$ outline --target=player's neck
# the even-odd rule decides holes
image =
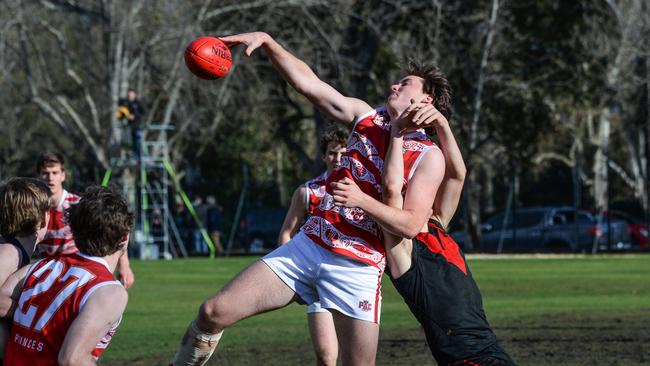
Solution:
[[[386,105],[386,110],[389,116],[391,121],[393,121],[399,117],[402,112],[403,111],[398,111],[393,108]]]
[[[102,257],[107,263],[111,272],[114,272],[117,267],[119,260],[122,255],[127,255],[122,251],[118,251],[118,252]]]
[[[54,203],[58,205],[63,195],[65,190],[62,187],[61,189],[57,191],[59,192],[53,193],[52,198],[54,202]]]

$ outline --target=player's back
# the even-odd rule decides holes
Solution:
[[[82,309],[88,298],[97,288],[109,285],[122,286],[113,276],[105,260],[101,258],[87,256],[78,253],[53,259],[44,259],[34,264],[27,275],[14,317],[11,335],[8,341],[4,364],[18,366],[37,365],[58,365],[58,356],[67,332],[71,325]],[[103,352],[115,331],[115,325],[98,344],[92,353],[97,357]]]

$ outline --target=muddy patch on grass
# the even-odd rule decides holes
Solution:
[[[564,365],[569,366],[615,366],[650,365],[650,309],[643,311],[628,312],[624,314],[602,313],[576,314],[565,314],[518,320],[504,321],[494,323],[494,328],[503,346],[511,355],[519,365],[526,366]],[[207,365],[312,365],[316,363],[307,334],[304,343],[270,347],[262,345],[233,349],[219,349]],[[424,340],[424,335],[419,328],[381,333],[376,365],[431,365],[435,363]],[[170,359],[156,358],[102,363],[106,365],[165,365]]]

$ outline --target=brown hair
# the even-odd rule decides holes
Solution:
[[[34,234],[38,229],[44,214],[50,209],[51,205],[50,199],[52,194],[50,190],[46,184],[40,180],[32,178],[12,178],[0,185],[0,233],[3,237],[10,236],[28,236]]]
[[[66,214],[76,246],[82,253],[94,256],[102,257],[113,254],[123,248],[122,244],[126,236],[130,231],[133,224],[134,216],[129,210],[125,198],[113,187],[90,186],[84,193],[78,204],[72,206],[67,210]]]
[[[424,79],[423,86],[423,91],[433,97],[433,105],[449,120],[452,114],[452,104],[451,87],[446,77],[438,67],[430,63],[427,63],[411,59],[405,65],[404,70],[406,74],[420,77]]]
[[[347,142],[348,134],[342,130],[337,128],[332,128],[323,135],[320,142],[320,149],[322,154],[325,155],[327,152],[328,146],[330,143],[334,143],[337,145],[341,145],[345,146]]]
[[[40,171],[48,166],[55,164],[61,164],[61,171],[65,170],[65,164],[64,157],[60,153],[52,152],[46,152],[41,155],[37,161],[36,169],[39,174]]]

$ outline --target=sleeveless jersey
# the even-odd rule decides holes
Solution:
[[[50,210],[50,218],[47,230],[43,240],[37,246],[39,251],[44,258],[48,258],[57,255],[66,255],[78,252],[73,240],[72,233],[64,217],[65,210],[79,202],[80,198],[79,196],[68,192],[64,190],[61,198],[55,207]]]
[[[329,250],[376,267],[383,271],[385,267],[385,253],[382,243],[380,226],[360,208],[347,208],[335,205],[331,193],[331,183],[347,177],[355,181],[361,190],[375,199],[381,201],[383,159],[390,143],[390,117],[384,108],[369,112],[358,119],[348,141],[347,151],[342,158],[340,167],[329,176],[326,182],[326,191],[319,204],[301,229],[311,240]],[[404,162],[404,178],[407,182],[411,178],[424,154],[434,145],[422,130],[405,135],[403,152]]]
[[[57,359],[68,329],[83,308],[88,297],[98,288],[109,285],[123,286],[113,276],[105,260],[101,258],[88,256],[79,253],[59,257],[39,260],[28,272],[14,315],[11,335],[7,343],[4,365],[23,366],[37,365],[46,366],[58,364]],[[118,325],[116,323],[91,352],[97,358],[108,345]]]
[[[306,182],[304,185],[306,189],[306,211],[308,215],[312,215],[317,206],[319,205],[320,201],[325,194],[326,188],[327,174],[327,170],[320,175]]]

